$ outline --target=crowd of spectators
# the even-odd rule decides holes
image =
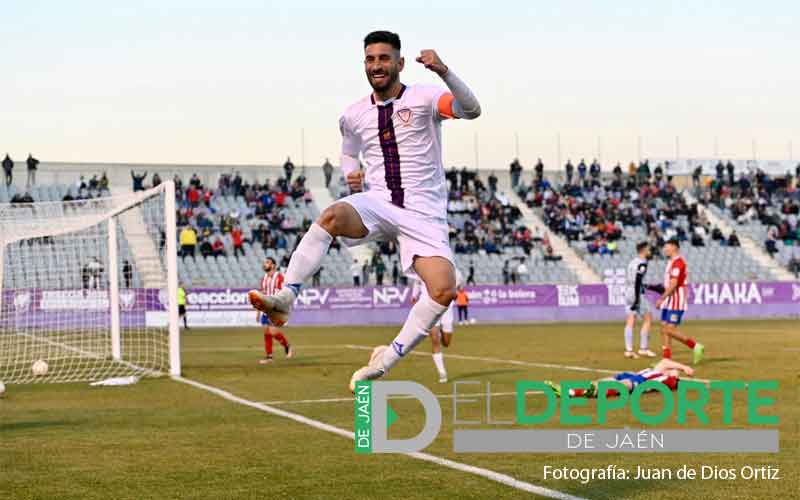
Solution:
[[[779,252],[778,243],[782,242],[785,246],[792,247],[788,267],[794,274],[800,274],[800,192],[797,185],[800,178],[800,163],[796,166],[794,172],[787,172],[782,176],[772,176],[759,169],[747,169],[737,174],[734,165],[729,162],[724,166],[720,161],[715,167],[715,176],[704,184],[693,181],[698,198],[706,205],[714,205],[726,212],[740,225],[746,225],[753,221],[758,221],[767,228],[764,247],[767,252],[773,256]],[[702,171],[695,171],[695,175],[702,175]]]
[[[456,254],[472,254],[482,251],[488,254],[502,254],[510,247],[520,247],[528,256],[536,243],[542,241],[542,235],[534,233],[520,222],[522,214],[518,207],[512,203],[506,193],[498,191],[498,179],[493,173],[489,174],[486,185],[476,171],[452,168],[446,174],[449,192],[447,205],[450,240]]]
[[[602,167],[596,159],[588,167],[583,159],[575,167],[569,160],[564,168],[563,183],[557,184],[544,177],[541,161],[537,162],[533,181],[530,185],[520,184],[516,191],[529,207],[541,208],[544,222],[554,232],[562,235],[569,241],[584,244],[588,254],[616,254],[619,240],[624,237],[624,228],[638,226],[642,227],[651,245],[657,249],[666,241],[672,238],[690,242],[694,246],[705,246],[710,239],[721,245],[739,246],[740,242],[735,232],[726,237],[719,228],[713,227],[695,205],[690,206],[674,185],[668,164],[651,167],[647,160],[629,164],[626,172],[619,163],[614,167],[610,176],[602,177]]]
[[[196,173],[186,182],[177,174],[173,180],[176,186],[177,217],[181,257],[194,256],[199,252],[203,257],[232,255],[237,258],[245,255],[245,244],[258,245],[265,249],[283,249],[291,252],[313,222],[308,217],[297,221],[286,209],[289,203],[309,205],[313,201],[310,191],[305,188],[306,179],[302,175],[290,182],[290,177],[282,177],[273,183],[268,179],[262,183],[257,181],[250,183],[238,173],[220,175],[216,188],[206,187]],[[222,210],[214,201],[219,195],[243,199],[243,203]],[[338,242],[334,241],[331,247],[338,247]],[[294,168],[285,170],[290,175]],[[134,186],[137,181],[134,175]]]

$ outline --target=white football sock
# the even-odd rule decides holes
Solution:
[[[649,341],[649,330],[645,328],[642,328],[640,332],[640,350],[646,350],[648,349]]]
[[[433,353],[432,357],[438,372],[441,377],[446,376],[446,370],[444,364],[442,351],[437,353]]]
[[[626,351],[632,351],[633,349],[633,329],[630,327],[625,326],[624,332]]]
[[[423,340],[427,337],[432,328],[448,308],[437,303],[426,294],[423,294],[416,304],[412,307],[406,320],[401,330],[389,347],[383,352],[382,363],[383,369],[387,372],[404,356]]]
[[[292,255],[285,276],[285,281],[287,285],[301,285],[318,270],[327,251],[333,239],[331,235],[317,223],[313,223],[302,239],[297,248]]]

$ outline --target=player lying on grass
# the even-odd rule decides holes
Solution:
[[[671,359],[671,340],[674,338],[693,350],[693,363],[697,364],[702,360],[704,349],[703,344],[696,342],[693,338],[682,335],[678,329],[687,307],[688,294],[687,283],[687,267],[685,259],[680,253],[680,242],[676,239],[671,239],[664,244],[663,253],[669,260],[666,266],[664,282],[663,286],[650,286],[649,288],[662,294],[656,303],[656,307],[661,309],[661,329],[663,358]]]
[[[589,389],[570,389],[569,397],[581,397],[592,398],[597,397],[598,383],[604,381],[618,381],[628,388],[630,394],[638,385],[650,380],[661,382],[671,390],[676,390],[682,373],[688,376],[693,376],[694,370],[690,367],[669,359],[662,359],[652,368],[643,369],[636,373],[626,372],[621,372],[612,377],[607,377],[593,381]],[[561,397],[561,386],[549,380],[544,383],[552,388],[557,396]],[[618,392],[613,389],[608,389],[607,396],[619,396]]]
[[[403,273],[412,278],[418,276],[424,283],[430,296],[421,298],[412,308],[402,328],[390,345],[379,346],[373,351],[368,365],[354,372],[348,387],[354,392],[356,382],[376,379],[382,376],[425,338],[456,296],[454,259],[449,245],[447,215],[447,188],[442,160],[441,123],[453,118],[475,119],[481,114],[480,106],[474,95],[433,50],[422,50],[416,61],[440,77],[448,89],[432,85],[403,85],[399,76],[405,65],[398,34],[383,31],[369,33],[364,40],[364,71],[373,91],[346,109],[339,123],[342,136],[341,165],[352,194],[329,206],[305,234],[291,257],[285,277],[286,286],[277,294],[269,296],[253,289],[248,295],[253,307],[267,314],[275,326],[286,324],[301,287],[319,268],[333,238],[340,237],[347,246],[354,246],[373,241],[398,240]],[[360,168],[359,157],[366,166],[365,173]],[[370,189],[364,192],[365,180]]]
[[[431,328],[430,333],[432,348],[432,357],[439,375],[439,383],[446,383],[448,380],[447,373],[444,362],[442,347],[449,347],[454,330],[454,300],[437,323]],[[419,280],[415,280],[412,289],[412,304],[415,304],[423,294],[428,295],[425,285]],[[458,288],[463,287],[464,283],[463,275],[456,269],[456,282]]]

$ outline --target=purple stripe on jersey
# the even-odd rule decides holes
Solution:
[[[391,193],[392,203],[400,208],[404,207],[404,191],[401,185],[400,158],[392,119],[393,109],[393,103],[378,106],[378,131],[380,143],[384,159],[385,169],[385,179],[387,187]]]

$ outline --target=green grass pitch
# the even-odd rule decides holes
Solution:
[[[538,498],[531,494],[473,475],[402,455],[356,455],[351,440],[220,398],[216,395],[166,378],[148,379],[130,387],[94,388],[84,384],[11,385],[0,403],[0,499],[140,499],[328,498],[481,499]],[[800,329],[796,321],[688,321],[683,329],[706,344],[706,360],[698,366],[697,377],[716,380],[778,379],[781,453],[757,455],[691,454],[457,454],[452,451],[452,400],[442,397],[443,429],[427,453],[502,473],[550,489],[592,499],[723,499],[796,498],[800,489],[800,403]],[[182,339],[184,376],[252,401],[262,402],[350,431],[353,426],[353,406],[346,386],[352,372],[364,364],[370,352],[364,348],[390,342],[396,327],[346,328],[285,328],[286,334],[296,348],[296,357],[287,361],[276,342],[276,362],[269,367],[256,364],[262,353],[262,337],[258,329],[191,329]],[[616,370],[642,369],[649,363],[622,358],[622,323],[569,324],[479,325],[457,328],[453,344],[444,354],[451,381],[479,381],[481,392],[490,381],[492,392],[512,392],[515,380],[580,379],[604,375],[540,366],[536,363]],[[780,466],[781,481],[679,480],[590,482],[543,480],[543,466],[604,467],[612,462],[621,467],[668,467],[711,465],[738,468],[745,464]],[[452,384],[438,384],[430,356],[410,355],[392,371],[390,379],[419,381],[438,394],[452,393]],[[390,431],[393,436],[413,435],[420,429],[421,405],[412,399],[391,402],[400,418]],[[514,397],[501,395],[492,398],[493,419],[513,419]],[[462,419],[484,419],[482,404],[458,413]],[[610,427],[638,426],[629,415],[615,415]],[[690,351],[676,344],[674,358],[689,363]],[[743,398],[736,399],[735,422],[744,422]],[[711,417],[719,418],[721,402],[712,399]],[[656,327],[650,338],[653,348],[660,345]],[[415,352],[430,353],[429,343],[423,343]],[[657,411],[657,398],[645,400]],[[456,355],[494,359],[463,359]]]

